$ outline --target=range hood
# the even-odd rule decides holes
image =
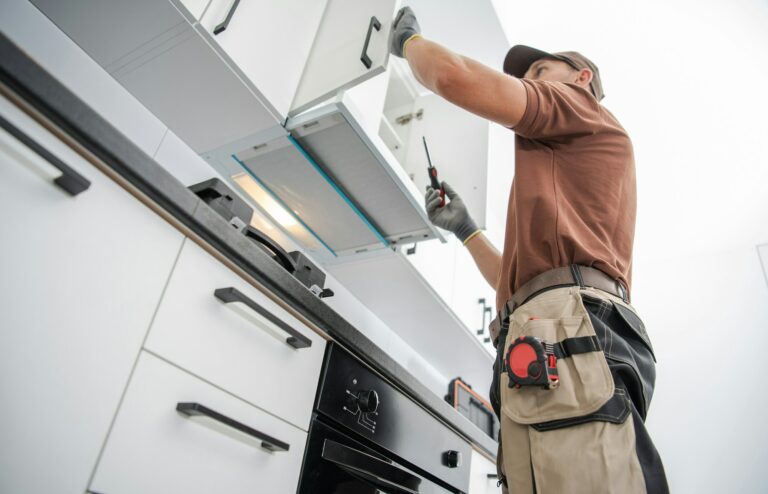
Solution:
[[[342,95],[335,100],[288,120],[285,126],[287,134],[260,144],[243,146],[231,145],[204,155],[223,175],[237,184],[236,178],[246,174],[314,238],[323,248],[316,254],[332,258],[352,255],[442,237],[427,218],[421,194],[378,135],[370,135],[360,125],[353,104]],[[257,206],[264,206],[250,194]],[[309,250],[317,251],[305,243]]]

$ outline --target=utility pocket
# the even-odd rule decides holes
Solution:
[[[535,424],[530,427],[531,466],[537,492],[546,493],[592,494],[613,493],[631,494],[648,492],[636,449],[636,440],[633,420],[630,416],[632,406],[624,389],[616,389],[612,397],[597,412],[584,416]]]
[[[510,389],[508,376],[505,367],[500,373],[499,384],[503,413],[518,424],[534,424],[583,416],[596,412],[614,395],[614,381],[602,350],[573,355],[557,360],[557,371],[559,375],[559,387],[552,389],[530,386]],[[565,297],[551,297],[524,308],[519,308],[511,322],[504,346],[504,356],[513,341],[521,336],[533,336],[552,344],[571,338],[594,337],[595,331],[577,293],[567,293]],[[552,318],[532,318],[535,313],[544,316],[560,315]],[[568,315],[563,315],[563,308]]]

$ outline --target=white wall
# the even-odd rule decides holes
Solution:
[[[655,347],[657,358],[657,386],[647,423],[667,469],[672,491],[683,493],[739,493],[766,492],[768,482],[763,471],[768,462],[768,423],[765,419],[765,411],[768,407],[768,393],[764,392],[763,376],[767,375],[766,352],[768,345],[768,286],[755,245],[746,244],[742,246],[710,251],[692,248],[688,254],[645,261],[636,267],[634,304],[643,317]],[[677,279],[678,283],[663,283],[670,278]]]

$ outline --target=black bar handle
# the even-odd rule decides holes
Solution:
[[[285,340],[287,344],[297,349],[306,348],[312,346],[312,341],[300,333],[278,318],[234,287],[218,288],[214,292],[214,296],[225,303],[230,303],[241,302],[282,330],[289,334],[289,337]]]
[[[324,442],[321,457],[335,464],[344,470],[358,477],[362,477],[375,486],[386,492],[394,491],[400,493],[418,494],[421,479],[407,471],[395,465],[363,452],[326,438]]]
[[[373,29],[380,31],[381,27],[380,21],[373,15],[370,20],[363,48],[361,57],[361,61],[367,69],[370,69],[373,63],[367,53]]]
[[[234,0],[226,17],[223,21],[214,28],[213,33],[215,35],[217,35],[224,31],[228,26],[241,0]]]
[[[207,417],[233,429],[252,437],[261,442],[261,447],[271,452],[289,451],[290,445],[221,414],[198,403],[192,402],[178,402],[176,408],[177,411],[188,417],[201,416]]]
[[[91,182],[78,173],[41,145],[1,116],[0,117],[0,126],[6,131],[61,172],[63,174],[53,180],[56,185],[70,194],[70,195],[75,196],[89,188]]]

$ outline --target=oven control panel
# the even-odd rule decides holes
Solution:
[[[319,390],[316,408],[318,412],[426,471],[464,492],[468,489],[469,462],[461,460],[470,458],[470,446],[464,439],[379,375],[336,344],[329,344]]]

